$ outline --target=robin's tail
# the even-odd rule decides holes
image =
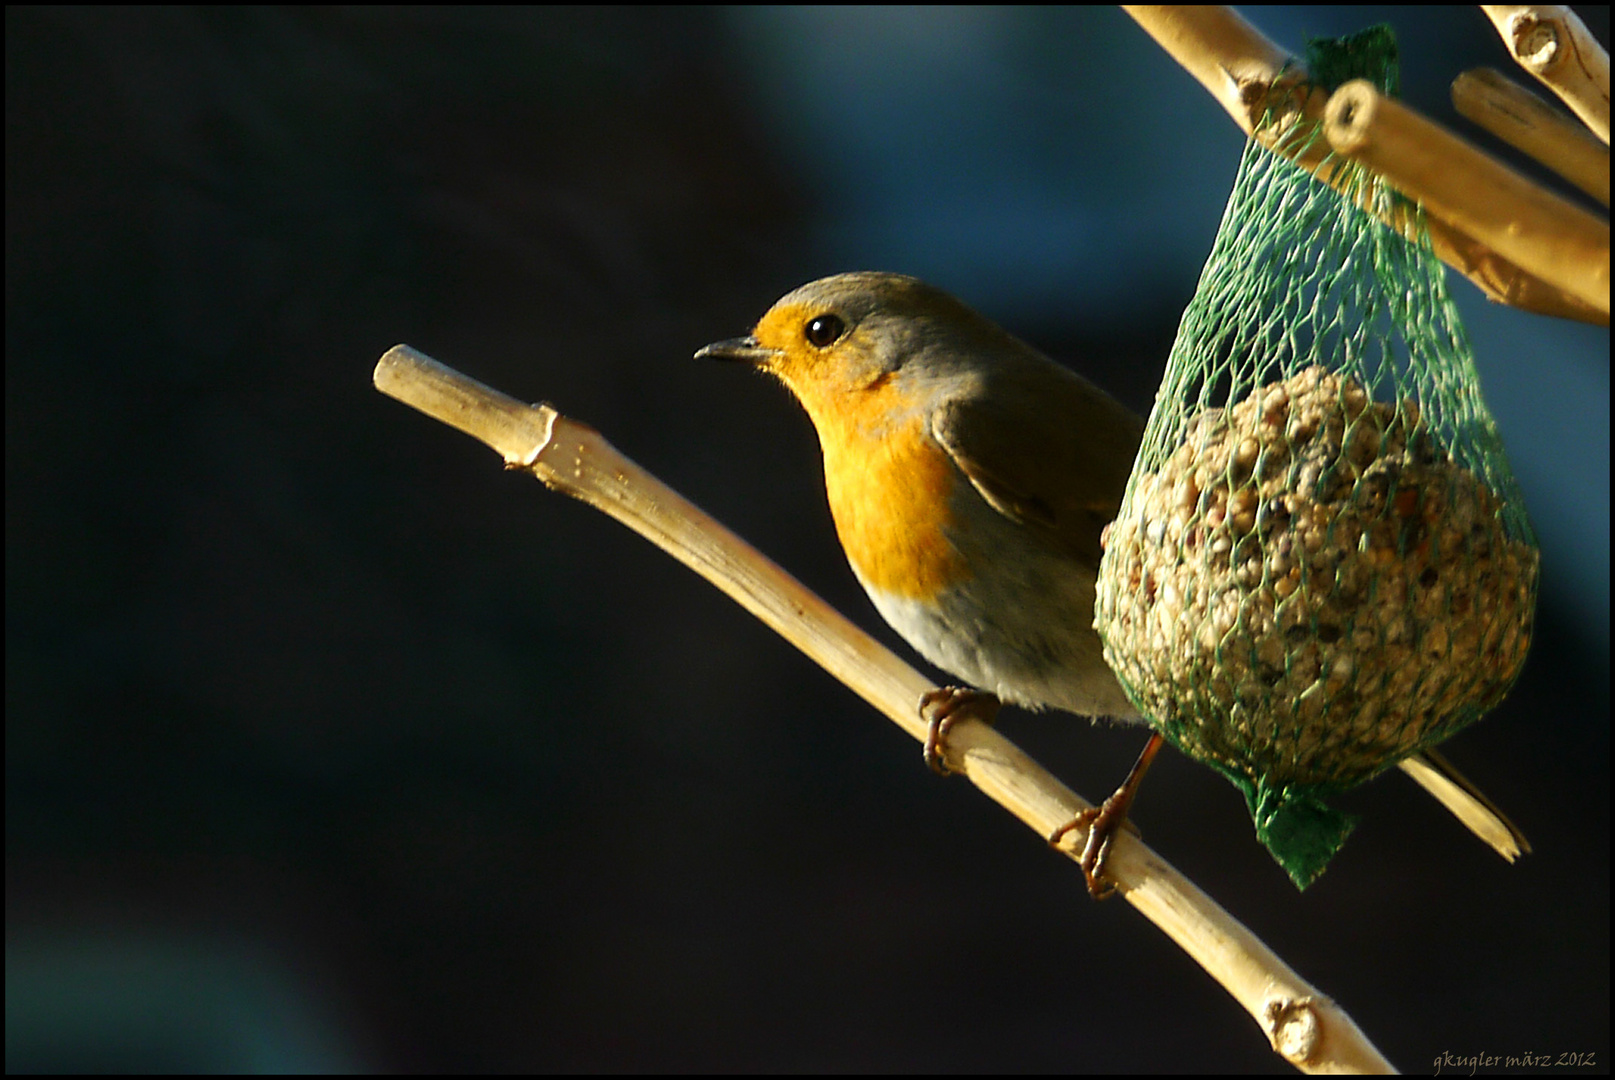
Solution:
[[[1400,768],[1449,810],[1471,831],[1511,863],[1522,854],[1531,853],[1531,845],[1512,821],[1446,759],[1432,749],[1400,761]]]

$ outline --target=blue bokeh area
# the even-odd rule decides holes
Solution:
[[[1155,316],[1149,306],[1161,289],[1191,283],[1220,219],[1227,186],[1184,180],[1234,174],[1241,144],[1228,136],[1226,116],[1161,50],[1138,47],[1149,40],[1120,9],[955,7],[925,12],[888,8],[744,8],[731,11],[739,63],[794,174],[811,185],[822,219],[814,244],[827,263],[904,269],[959,293],[1006,322],[1103,323]]]
[[[373,391],[375,359],[403,341],[497,388],[584,420],[908,658],[853,580],[830,525],[813,428],[784,390],[752,372],[691,359],[700,345],[741,334],[785,291],[836,270],[902,270],[943,286],[1144,412],[1227,201],[1243,141],[1231,121],[1122,11],[1109,8],[6,8],[6,1036],[10,1072],[1288,1071],[1235,1002],[1125,902],[1092,903],[1074,866],[965,783],[932,777],[913,742],[697,576],[599,514],[503,469],[485,448]],[[1531,837],[1536,853],[1508,867],[1397,774],[1340,800],[1362,823],[1320,882],[1299,894],[1258,843],[1236,789],[1175,753],[1161,754],[1132,814],[1147,841],[1339,1003],[1402,1070],[1430,1069],[1442,1054],[1609,1053],[1609,332],[1501,309],[1450,278],[1544,552],[1534,651],[1510,699],[1444,749]],[[1520,160],[1452,114],[1446,87],[1460,70],[1510,63],[1478,9],[1296,6],[1246,11],[1285,48],[1387,19],[1400,33],[1406,99],[1510,161]],[[1004,732],[1091,800],[1112,791],[1140,749],[1140,730],[1004,709]],[[1607,43],[1608,7],[1577,9]]]

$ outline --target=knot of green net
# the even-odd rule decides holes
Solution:
[[[1107,532],[1095,614],[1106,657],[1134,704],[1177,748],[1228,776],[1244,793],[1260,838],[1300,887],[1320,874],[1353,825],[1324,800],[1451,736],[1502,700],[1520,670],[1529,644],[1537,583],[1537,552],[1519,492],[1480,390],[1472,353],[1417,210],[1347,163],[1318,153],[1319,130],[1291,112],[1248,143],[1216,241],[1178,333],[1120,512]],[[1360,76],[1395,89],[1395,45],[1386,29],[1337,42],[1314,42],[1308,64],[1329,85]],[[1320,157],[1325,184],[1287,159]]]

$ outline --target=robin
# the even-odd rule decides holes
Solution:
[[[866,272],[841,274],[805,284],[777,301],[747,337],[707,345],[695,356],[748,363],[779,378],[805,408],[820,437],[829,506],[851,569],[884,619],[922,656],[967,684],[933,689],[918,705],[929,726],[924,759],[941,774],[947,728],[965,715],[991,723],[1001,703],[1144,723],[1106,664],[1093,622],[1102,530],[1115,518],[1143,431],[1142,420],[1098,387],[1039,353],[950,295],[909,276]],[[1153,732],[1125,782],[1103,804],[1054,832],[1051,844],[1076,827],[1089,829],[1081,861],[1091,895],[1101,899],[1114,889],[1104,875],[1104,858],[1163,739]],[[1513,834],[1513,827],[1443,760],[1428,763]]]

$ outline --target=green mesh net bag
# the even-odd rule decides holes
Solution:
[[[1531,635],[1539,557],[1521,497],[1481,394],[1472,353],[1416,208],[1342,161],[1345,195],[1251,139],[1210,257],[1180,327],[1119,515],[1106,534],[1095,615],[1107,659],[1135,705],[1179,750],[1225,774],[1245,795],[1260,838],[1300,888],[1317,878],[1353,824],[1324,800],[1455,734],[1503,699],[1523,664]],[[1342,41],[1313,43],[1308,58],[1312,78],[1328,87],[1361,76],[1394,93],[1395,45],[1386,29]],[[1293,120],[1281,143],[1327,147],[1315,126]],[[1406,222],[1404,236],[1384,221]]]

